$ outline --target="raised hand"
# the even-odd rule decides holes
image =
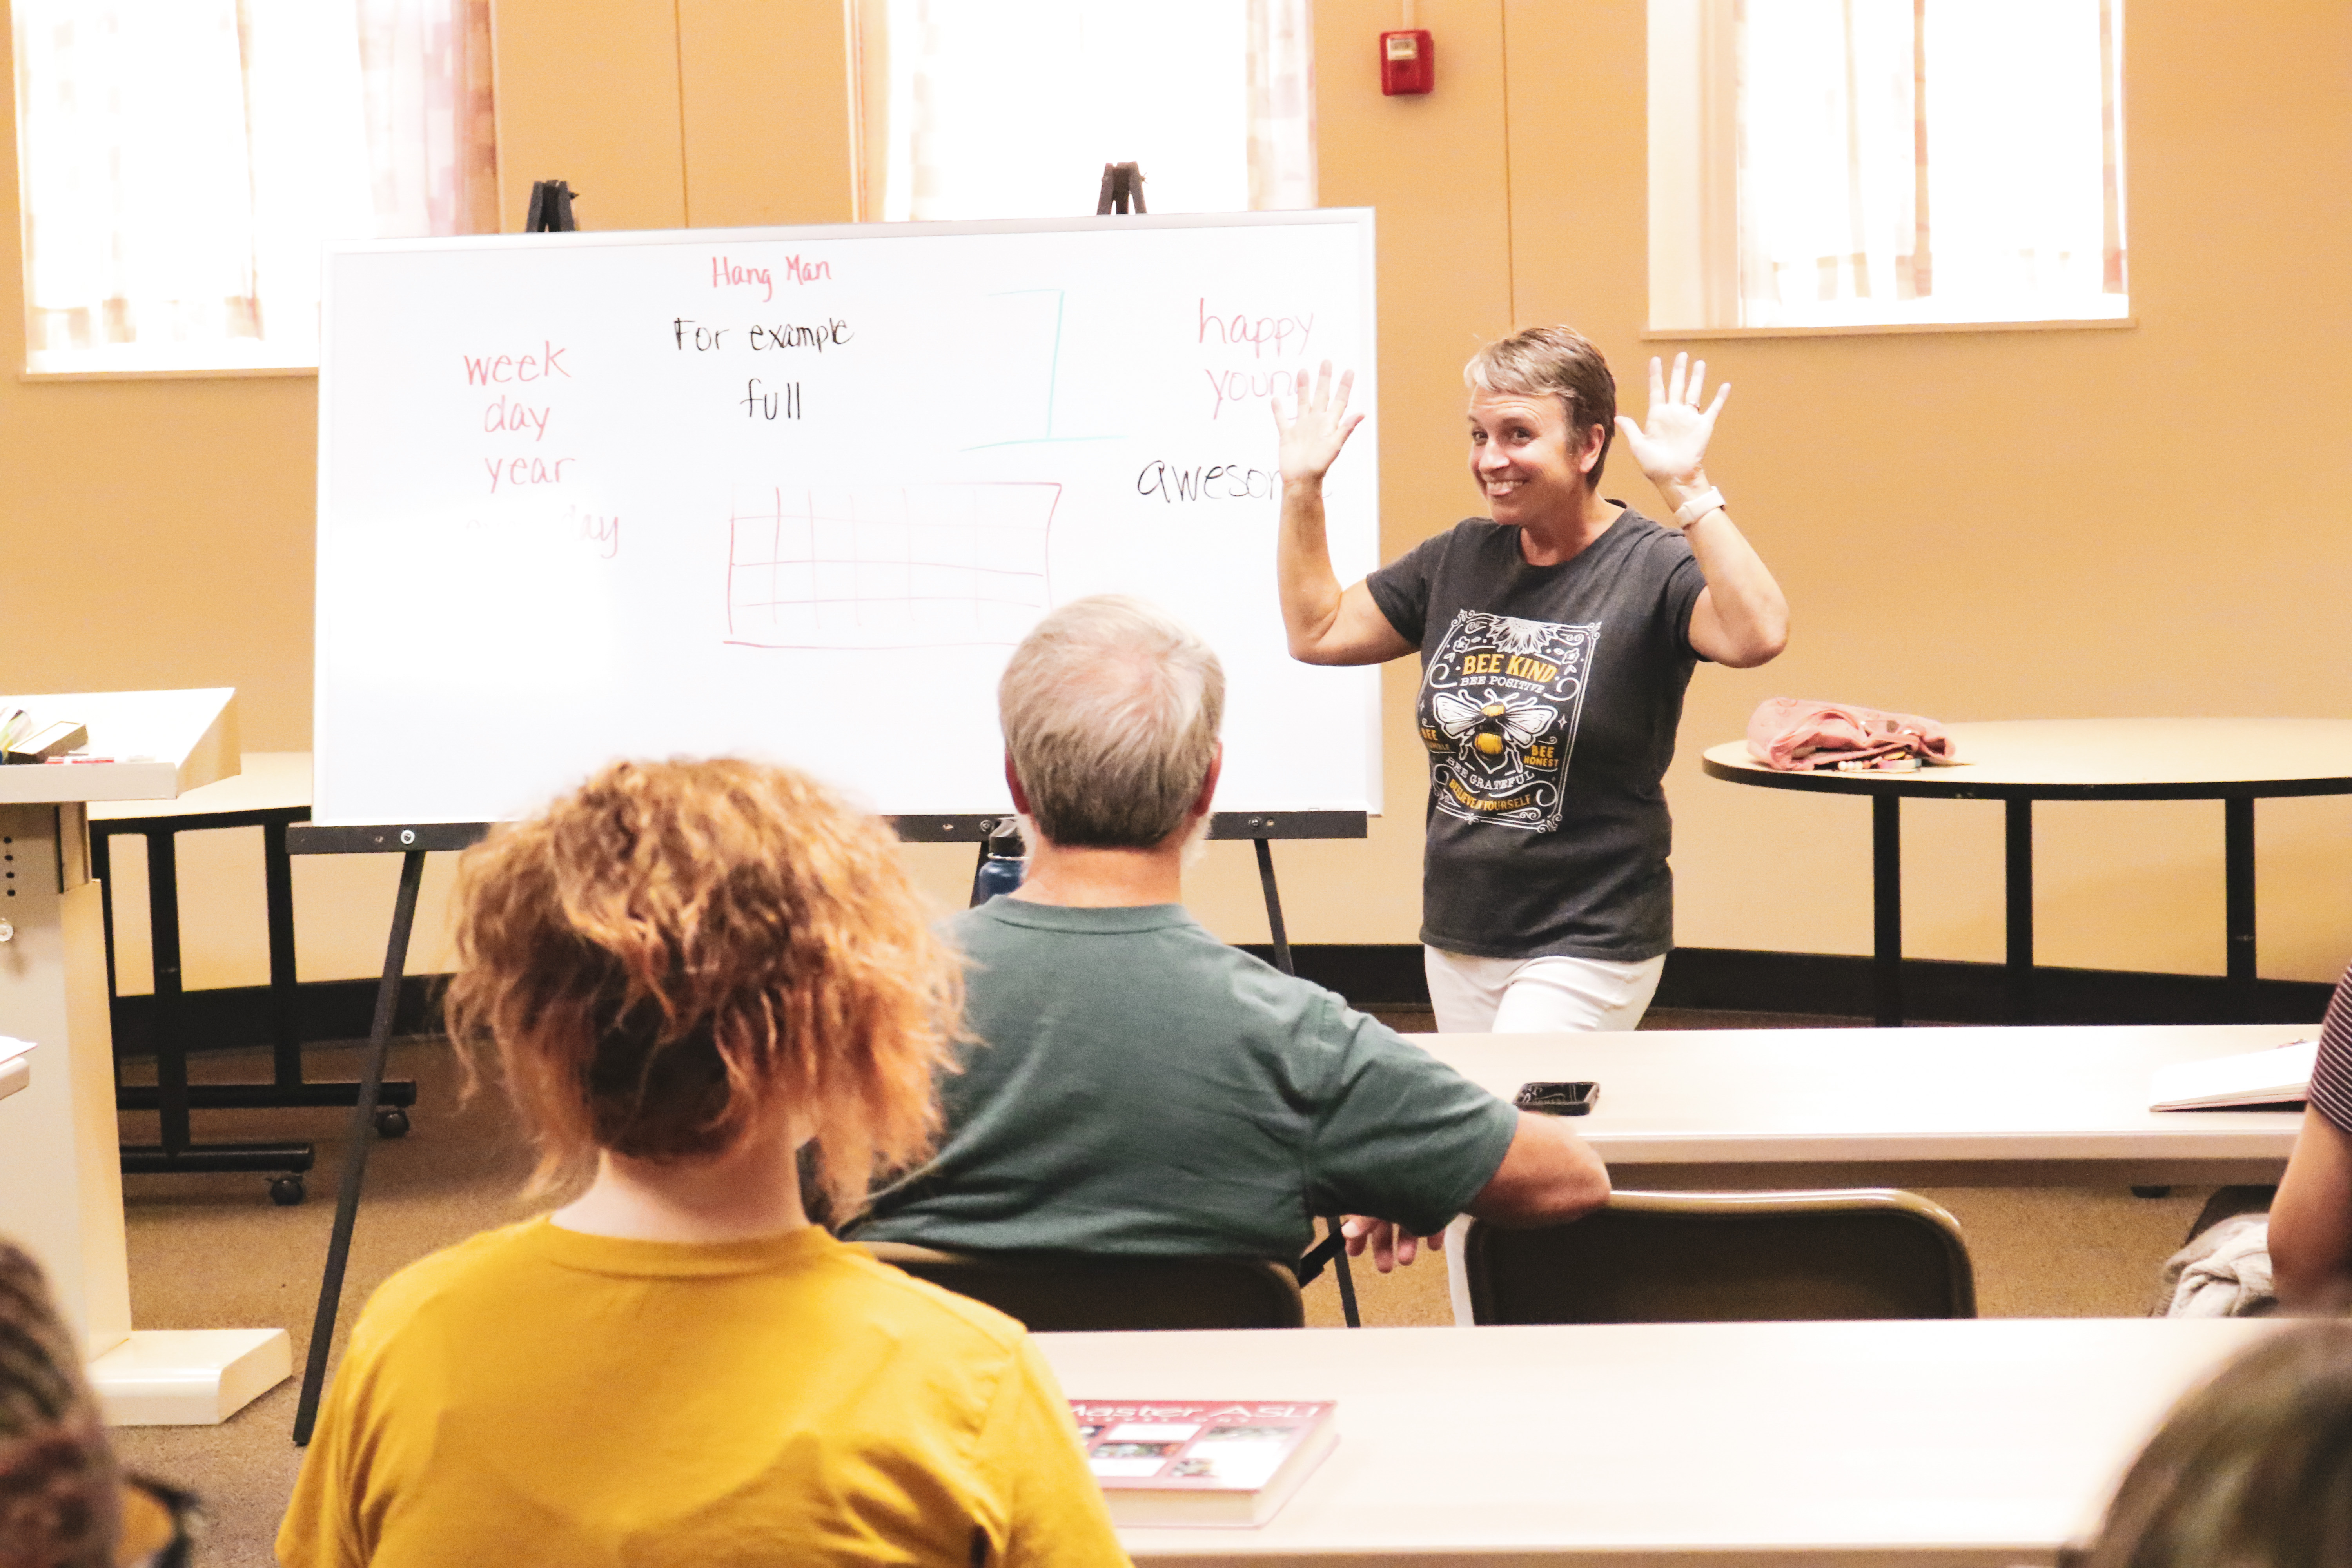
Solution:
[[[1295,399],[1292,416],[1286,421],[1279,395],[1268,396],[1279,439],[1279,468],[1285,484],[1306,480],[1319,481],[1335,460],[1349,436],[1364,416],[1346,412],[1353,380],[1352,371],[1341,374],[1334,395],[1331,362],[1323,362],[1311,392],[1306,389],[1308,377],[1302,370],[1294,380]]]
[[[1689,365],[1686,353],[1677,353],[1670,382],[1662,377],[1661,361],[1654,355],[1649,367],[1649,408],[1643,425],[1620,415],[1615,422],[1628,447],[1647,477],[1663,489],[1670,486],[1685,489],[1705,485],[1703,461],[1718,415],[1731,389],[1728,382],[1719,384],[1712,404],[1703,409],[1698,405],[1706,367],[1704,360]]]

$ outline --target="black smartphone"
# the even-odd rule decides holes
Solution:
[[[1580,1116],[1590,1113],[1598,1097],[1598,1084],[1590,1080],[1572,1081],[1537,1081],[1525,1084],[1517,1093],[1513,1103],[1520,1110],[1543,1114],[1564,1116]]]

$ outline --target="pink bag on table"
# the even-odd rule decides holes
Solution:
[[[1775,697],[1759,705],[1748,723],[1747,742],[1752,757],[1779,771],[1808,771],[1858,764],[1874,768],[1889,768],[1915,757],[1922,763],[1943,764],[1957,761],[1953,742],[1942,726],[1932,719],[1852,705]]]

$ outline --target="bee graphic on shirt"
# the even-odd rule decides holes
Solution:
[[[1527,763],[1526,752],[1557,724],[1558,710],[1526,695],[1489,688],[1474,699],[1451,690],[1432,693],[1430,710],[1439,730],[1456,745],[1458,754],[1489,775],[1521,770]]]

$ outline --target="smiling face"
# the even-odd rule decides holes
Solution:
[[[1589,488],[1585,479],[1601,458],[1604,432],[1597,424],[1584,431],[1582,441],[1573,441],[1568,414],[1559,395],[1475,391],[1468,406],[1471,471],[1497,523],[1523,524],[1571,518],[1583,509]]]

